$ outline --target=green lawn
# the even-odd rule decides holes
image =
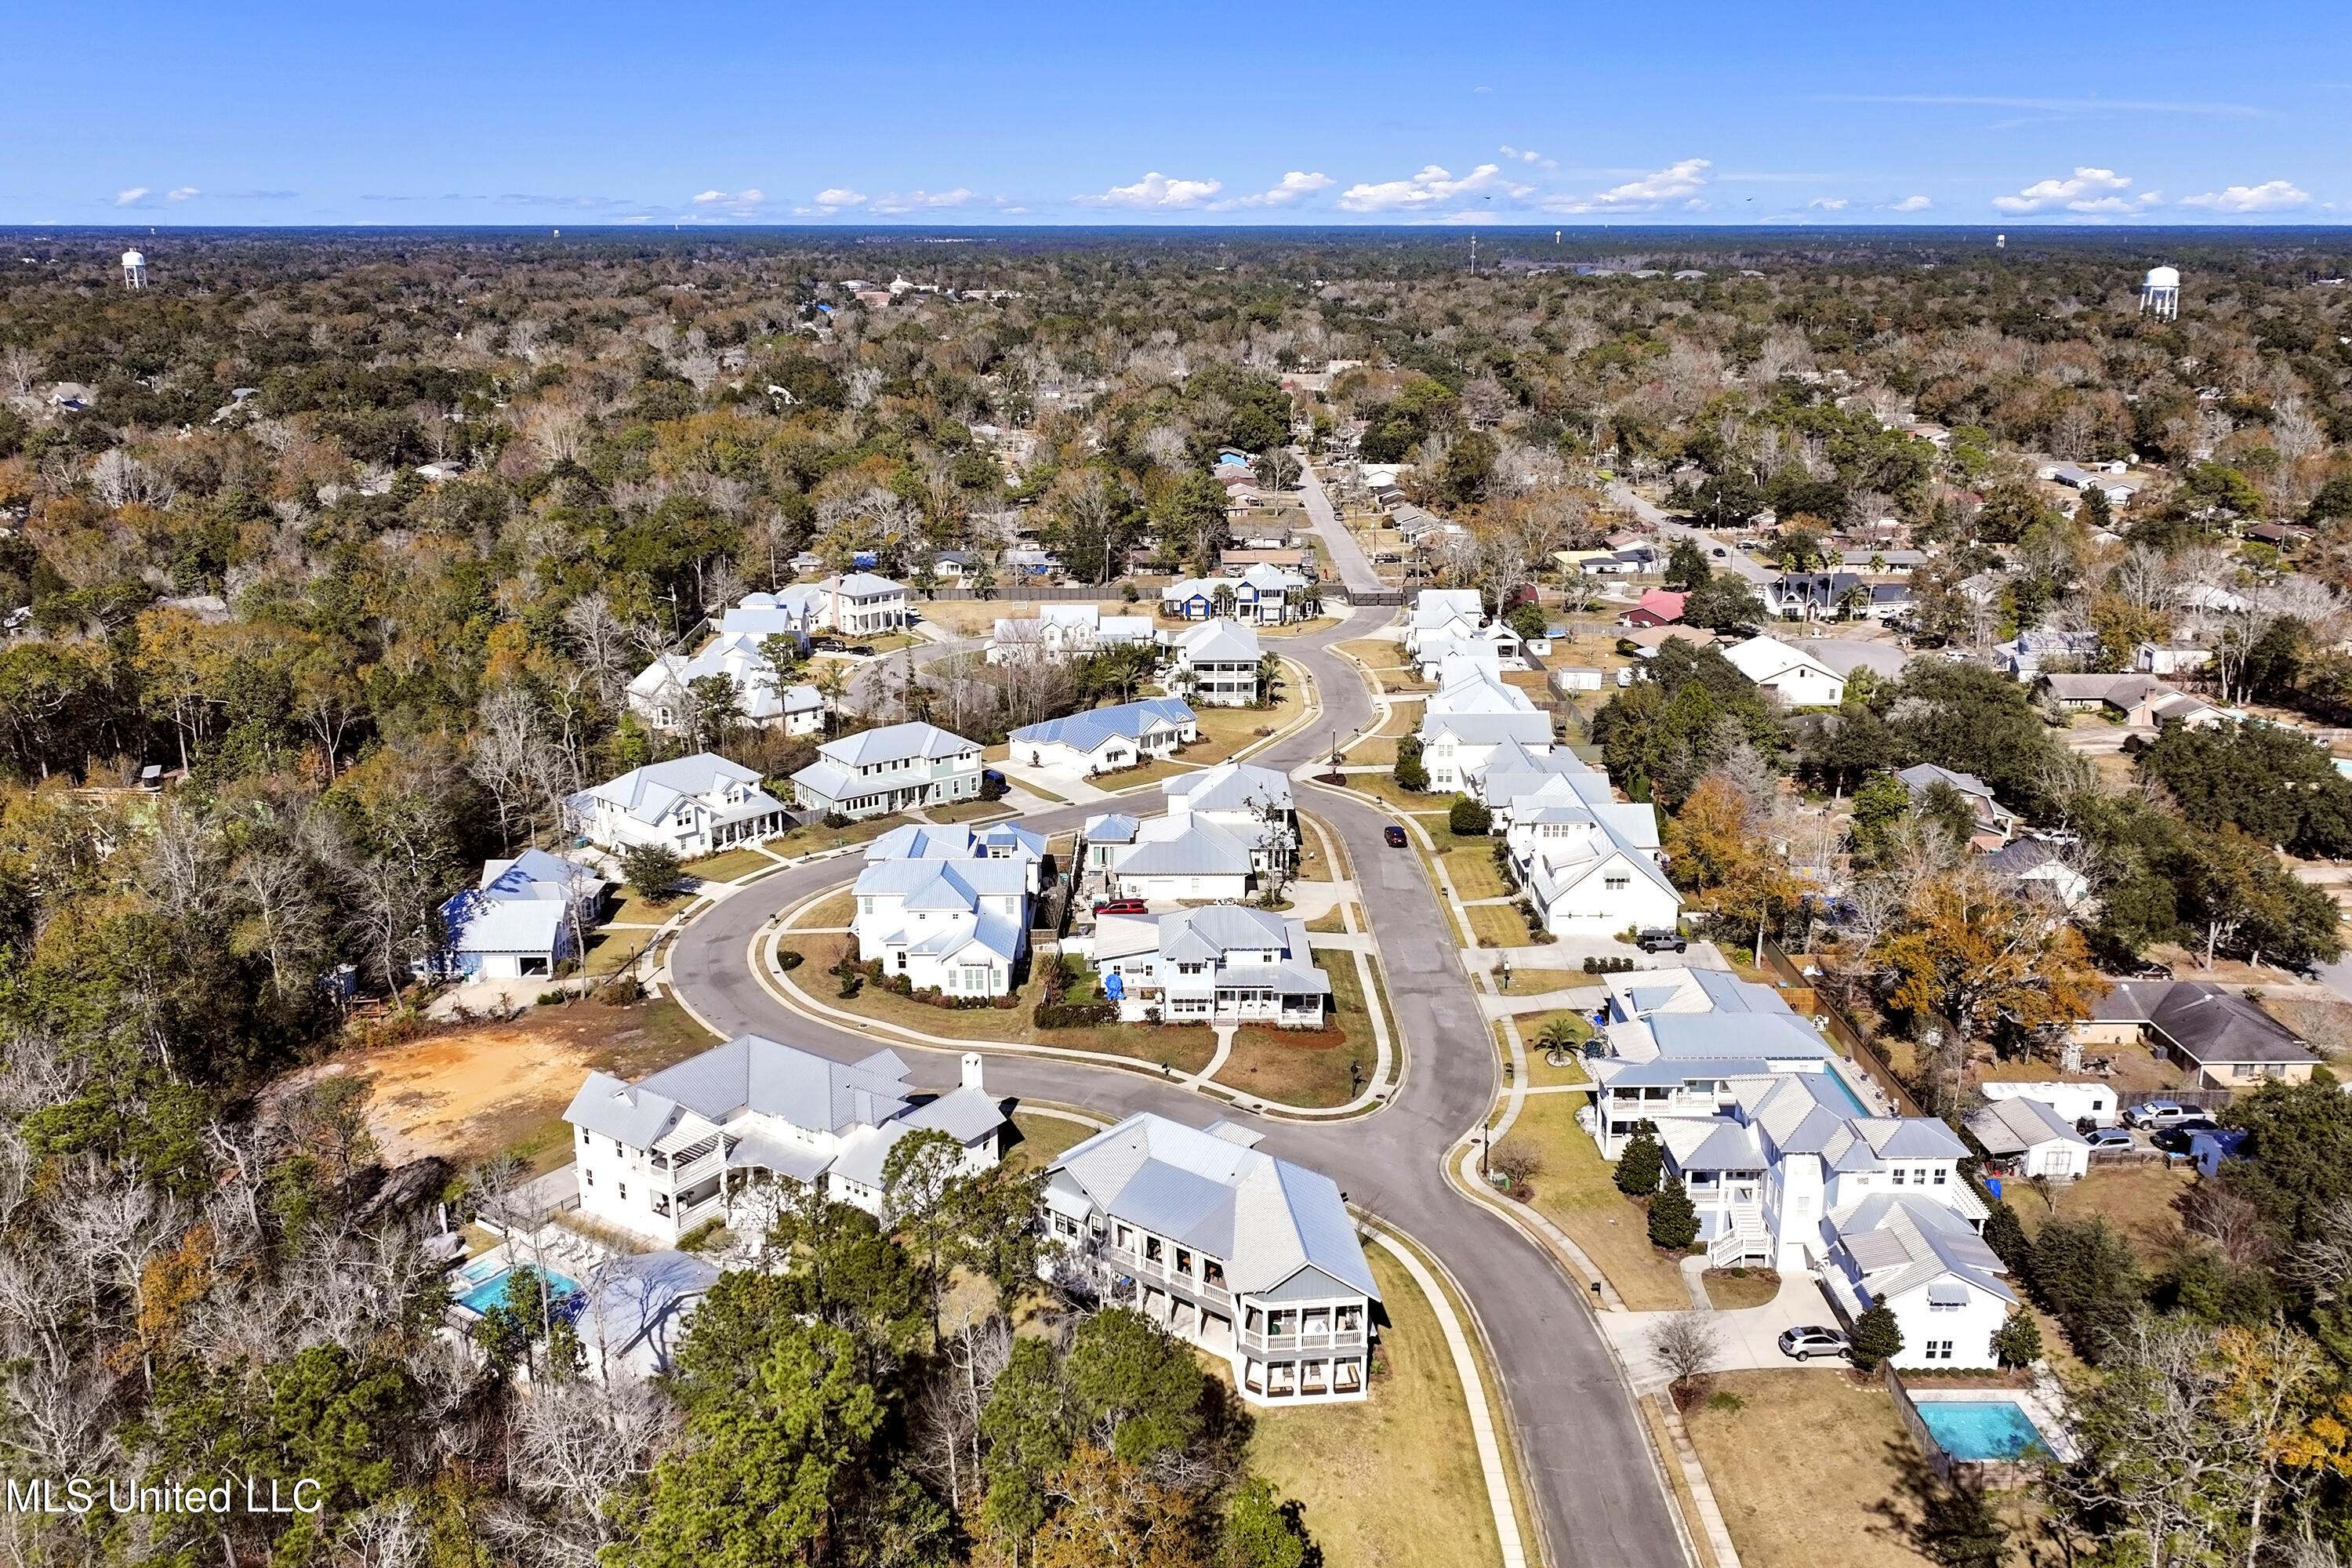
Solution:
[[[698,860],[686,862],[682,868],[686,874],[709,882],[729,882],[755,871],[772,869],[777,864],[774,859],[750,847],[735,847]]]
[[[809,906],[786,929],[847,927],[856,912],[856,899],[852,892],[845,890],[826,897]]]
[[[896,813],[854,821],[838,829],[824,826],[821,822],[799,827],[767,841],[767,847],[778,855],[793,857],[845,844],[866,843],[908,823],[905,815]]]
[[[1245,1466],[1302,1505],[1302,1518],[1328,1568],[1487,1568],[1502,1561],[1462,1387],[1433,1310],[1401,1263],[1381,1247],[1365,1248],[1386,1314],[1368,1399],[1355,1403],[1255,1410]]]
[[[1465,900],[1509,896],[1512,891],[1493,858],[1491,847],[1483,847],[1479,840],[1464,840],[1444,855],[1445,868],[1458,896]]]
[[[1060,1116],[1017,1110],[1013,1119],[1018,1139],[1005,1154],[1003,1163],[1019,1172],[1043,1170],[1069,1149],[1095,1134],[1095,1129]]]
[[[1679,1310],[1690,1304],[1676,1266],[1648,1243],[1645,1208],[1615,1189],[1612,1166],[1601,1158],[1597,1145],[1576,1123],[1575,1113],[1584,1096],[1562,1094],[1527,1097],[1516,1124],[1497,1147],[1531,1149],[1542,1164],[1532,1180],[1535,1207],[1568,1233],[1599,1267],[1633,1310]]]
[[[1526,921],[1515,907],[1508,905],[1475,905],[1467,909],[1473,940],[1478,946],[1512,947],[1528,945],[1531,940]]]
[[[1191,1074],[1205,1066],[1214,1052],[1214,1037],[1206,1027],[1115,1024],[1090,1029],[1037,1030],[1031,1016],[1043,986],[1034,976],[1016,993],[1016,1005],[1011,1008],[943,1009],[867,984],[852,999],[838,996],[838,981],[828,972],[843,952],[854,949],[854,939],[827,935],[794,944],[804,955],[804,963],[785,977],[820,1005],[929,1035],[1004,1044],[1027,1044],[1123,1056]]]
[[[1261,1099],[1313,1109],[1344,1105],[1370,1082],[1377,1060],[1377,1046],[1352,953],[1333,952],[1324,955],[1323,966],[1331,984],[1331,1020],[1338,1027],[1312,1032],[1249,1026],[1237,1031],[1234,1050],[1215,1080]]]
[[[680,894],[657,906],[646,900],[627,884],[623,884],[605,924],[656,926],[681,911],[694,901],[691,894]]]

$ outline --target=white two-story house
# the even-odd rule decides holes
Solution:
[[[1223,619],[1200,623],[1173,637],[1169,643],[1171,686],[1184,692],[1190,700],[1213,706],[1235,707],[1251,705],[1260,700],[1260,644],[1254,626]]]
[[[926,723],[911,722],[854,733],[819,746],[819,761],[792,776],[796,796],[803,809],[843,815],[853,819],[979,798],[982,773],[980,744]]]
[[[1204,1131],[1142,1112],[1069,1150],[1049,1169],[1040,1203],[1050,1245],[1040,1270],[1049,1280],[1105,1305],[1129,1305],[1171,1331],[1230,1363],[1235,1389],[1252,1405],[1338,1402],[1365,1397],[1379,1295],[1342,1194],[1328,1177],[1256,1151],[1257,1133],[1222,1121]]]
[[[924,1096],[908,1081],[909,1068],[889,1050],[848,1066],[759,1036],[747,1034],[632,1084],[600,1071],[589,1074],[564,1115],[572,1127],[582,1213],[589,1217],[667,1247],[709,1219],[755,1232],[772,1220],[793,1189],[810,1186],[879,1215],[885,1207],[883,1164],[895,1143],[919,1131],[941,1131],[962,1145],[962,1169],[973,1173],[996,1164],[1006,1121],[1001,1104],[984,1092],[980,1054],[964,1055],[960,1087],[941,1096]]]
[[[689,658],[676,654],[663,654],[630,682],[626,699],[631,709],[652,728],[667,733],[685,726],[696,700],[689,689],[694,682],[713,676],[726,679],[733,690],[736,711],[742,720],[761,726],[780,726],[789,734],[813,733],[823,727],[825,704],[816,687],[804,683],[780,686],[760,637],[747,632],[723,632]]]
[[[1285,1027],[1320,1028],[1326,1022],[1330,987],[1328,976],[1314,963],[1303,921],[1236,904],[1214,904],[1162,915],[1099,917],[1091,952],[1108,996],[1118,1003],[1122,1022],[1263,1023]]]
[[[755,842],[786,832],[794,823],[785,805],[763,791],[760,773],[714,753],[698,754],[643,766],[570,798],[566,805],[575,833],[615,852],[635,844],[668,847],[691,859],[733,845]]]
[[[1000,996],[1011,989],[1019,962],[1026,951],[1034,866],[1013,859],[882,859],[869,863],[855,883],[856,911],[851,921],[862,961],[880,960],[889,976],[904,975],[917,990],[936,989],[954,996]]]

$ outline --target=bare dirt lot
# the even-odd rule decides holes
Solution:
[[[571,1148],[560,1117],[586,1073],[596,1068],[632,1079],[711,1046],[713,1039],[673,1003],[666,1000],[614,1007],[590,1003],[535,1008],[510,1023],[480,1023],[441,1029],[394,1046],[342,1055],[317,1070],[318,1074],[359,1073],[373,1079],[369,1122],[387,1163],[395,1165],[434,1152],[461,1166],[512,1151],[535,1173],[562,1163]]]

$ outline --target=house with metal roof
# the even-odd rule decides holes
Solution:
[[[803,809],[858,818],[979,798],[982,771],[980,744],[924,722],[908,722],[843,736],[818,747],[819,760],[791,777],[797,799]]]
[[[991,663],[1014,662],[1035,658],[1061,659],[1083,656],[1113,647],[1156,644],[1161,637],[1150,615],[1104,616],[1096,604],[1039,604],[1035,616],[996,619],[984,659]]]
[[[2040,1176],[2072,1181],[2088,1173],[2090,1149],[2086,1139],[2050,1104],[2029,1097],[2006,1097],[1994,1100],[1965,1119],[1964,1129],[1985,1150],[1992,1173],[2026,1178]]]
[[[1258,1134],[1226,1121],[1199,1131],[1150,1113],[1139,1113],[1066,1152],[1047,1172],[1040,1205],[1050,1244],[1040,1273],[1067,1290],[1101,1304],[1130,1306],[1180,1337],[1230,1362],[1235,1389],[1252,1405],[1328,1403],[1365,1398],[1379,1296],[1343,1195],[1328,1177],[1257,1151]]]
[[[941,1131],[963,1149],[962,1169],[974,1173],[997,1163],[1005,1120],[1001,1103],[985,1093],[979,1053],[963,1056],[960,1087],[943,1095],[926,1096],[908,1081],[910,1068],[889,1050],[847,1065],[755,1035],[743,1035],[632,1084],[600,1071],[590,1073],[564,1114],[573,1131],[583,1214],[666,1247],[708,1219],[757,1230],[769,1223],[793,1187],[815,1187],[828,1197],[879,1214],[885,1198],[882,1168],[891,1146],[918,1131]]]
[[[1423,680],[1440,680],[1453,661],[1486,666],[1495,672],[1528,670],[1524,640],[1515,629],[1497,621],[1470,631],[1447,634],[1428,633],[1420,637],[1413,657]]]
[[[1034,865],[1013,859],[891,858],[869,862],[854,885],[855,910],[851,923],[861,961],[880,961],[890,977],[903,975],[917,991],[935,989],[953,996],[1002,995],[1011,989],[1026,950]]]
[[[478,885],[446,900],[440,910],[447,942],[422,970],[444,978],[490,979],[551,976],[558,964],[580,954],[586,931],[599,923],[598,911],[609,884],[593,868],[531,847],[514,858],[487,861]]]
[[[1278,849],[1259,828],[1236,829],[1207,819],[1173,816],[1141,819],[1128,846],[1108,856],[1107,884],[1121,899],[1240,900],[1249,896],[1255,879]]]
[[[2307,1081],[2318,1061],[2305,1042],[2242,994],[2210,982],[2173,980],[2117,983],[2095,1004],[2091,1016],[2074,1025],[2074,1038],[2084,1045],[2140,1041],[2166,1055],[2201,1087],[2249,1089],[2269,1080]]]
[[[1010,755],[1014,763],[1076,779],[1137,767],[1167,756],[1182,744],[1198,740],[1197,720],[1189,705],[1175,698],[1154,698],[1091,710],[1014,730],[1010,736]]]
[[[632,680],[625,694],[629,707],[652,728],[668,733],[688,725],[698,703],[691,689],[695,682],[714,677],[725,679],[733,689],[736,711],[743,721],[764,727],[780,726],[789,734],[813,733],[823,727],[825,704],[816,687],[804,683],[780,686],[759,636],[748,631],[722,632],[690,657],[671,653],[659,656]]]
[[[1417,591],[1401,637],[1405,652],[1417,660],[1423,640],[1469,637],[1480,628],[1485,619],[1485,600],[1479,589],[1427,589]]]
[[[635,844],[668,847],[691,859],[733,845],[756,842],[783,833],[794,825],[788,808],[761,789],[761,776],[755,771],[710,752],[642,766],[569,798],[565,805],[573,832],[615,852]]]
[[[1249,706],[1260,700],[1260,644],[1254,626],[1234,620],[1213,619],[1193,626],[1170,638],[1171,683],[1194,702],[1228,707]]]
[[[1039,891],[1040,869],[1047,852],[1045,837],[1010,821],[977,826],[935,824],[908,824],[882,834],[867,845],[862,858],[867,866],[888,860],[1013,861],[1025,867],[1027,889],[1033,897]]]
[[[1874,1305],[1885,1304],[1896,1319],[1904,1346],[1890,1361],[1898,1368],[1990,1368],[2000,1363],[1991,1341],[2020,1300],[2016,1290],[2006,1279],[2007,1268],[1981,1237],[1981,1222],[1932,1193],[1880,1191],[1842,1210],[1830,1226],[1836,1239],[1821,1275],[1832,1307],[1851,1324]]]
[[[1314,962],[1303,921],[1235,903],[1220,903],[1163,914],[1100,916],[1091,944],[1091,960],[1124,1022],[1263,1023],[1285,1027],[1320,1028],[1325,1025],[1330,989],[1328,978]]]

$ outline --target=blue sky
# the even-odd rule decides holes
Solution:
[[[8,16],[9,91],[0,102],[0,224],[175,224],[1381,223],[2333,223],[2352,219],[2352,26],[2339,4],[1898,5],[1490,4],[1444,9],[1370,0],[1342,5],[967,4],[819,8],[781,4],[326,5],[34,5],[19,1]]]

